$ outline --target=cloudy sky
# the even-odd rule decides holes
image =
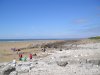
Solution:
[[[26,38],[41,39],[46,38],[84,38],[94,36],[99,36],[100,34],[100,0],[0,0],[0,39],[9,39],[15,38],[13,39]]]

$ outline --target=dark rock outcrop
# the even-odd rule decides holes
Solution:
[[[1,75],[8,75],[13,71],[15,71],[15,67],[10,65],[6,65],[3,69],[2,67]]]

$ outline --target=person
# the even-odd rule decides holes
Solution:
[[[21,60],[23,56],[22,54],[19,54],[19,60]]]
[[[32,59],[32,54],[30,52],[29,58]]]
[[[16,60],[14,59],[12,63],[13,63],[13,66],[16,66]]]

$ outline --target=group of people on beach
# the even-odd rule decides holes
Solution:
[[[18,52],[21,51],[20,49],[16,48],[11,48],[11,50],[15,52],[16,50],[18,55],[19,53],[19,60],[22,61],[26,61],[27,57],[23,57],[23,53]],[[32,55],[33,56],[31,52],[29,55],[29,59],[32,59]]]
[[[19,55],[19,60],[22,61],[22,60],[26,61],[27,58],[25,56],[23,59],[23,54],[21,52]],[[29,55],[29,59],[32,59],[33,57],[31,53]]]

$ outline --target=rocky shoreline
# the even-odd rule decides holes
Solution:
[[[52,50],[48,50],[45,52],[41,52],[40,55],[42,55],[38,58],[36,58],[39,54],[36,56],[31,60],[27,59],[27,61],[26,62],[22,61],[16,61],[16,63],[10,62],[0,63],[0,75],[100,75],[100,41],[96,42],[92,41],[94,42],[83,42],[77,43],[77,49],[76,46],[72,48],[68,49],[64,48],[61,49],[63,50],[57,49]],[[64,46],[65,46],[69,45],[65,43],[64,42]],[[45,56],[46,55],[48,56]]]

